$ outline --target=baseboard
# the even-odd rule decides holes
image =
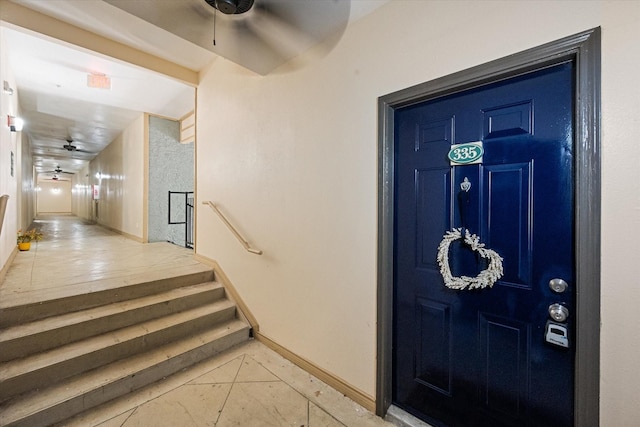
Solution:
[[[217,278],[221,281],[225,288],[229,293],[231,299],[235,301],[241,311],[243,312],[253,329],[254,338],[299,367],[327,384],[362,406],[372,412],[375,412],[376,407],[374,398],[310,361],[298,355],[277,343],[260,332],[258,322],[241,298],[237,291],[218,263],[211,259],[195,253],[194,259],[213,268]]]
[[[198,254],[194,254],[194,259],[197,261],[210,266],[214,269],[216,278],[222,283],[228,293],[229,298],[235,302],[241,313],[252,327],[254,334],[259,330],[259,323],[240,296],[233,284],[217,262],[204,256]]]
[[[11,253],[8,258],[6,263],[4,265],[0,271],[0,284],[4,281],[5,277],[15,258],[18,252],[18,248],[17,245],[16,245]]]
[[[121,235],[135,241],[139,243],[146,243],[143,239],[142,237],[136,236],[118,229],[99,223],[95,223],[98,225],[104,228]]]
[[[292,352],[264,335],[258,331],[254,333],[254,338],[276,352],[302,369],[313,375],[322,381],[370,411],[375,413],[376,406],[374,398],[329,372],[310,361]]]
[[[68,212],[64,211],[66,212],[38,212],[37,211],[36,216],[75,216],[72,212]]]

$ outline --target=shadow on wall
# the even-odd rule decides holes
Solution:
[[[4,195],[0,196],[0,236],[3,226],[6,207],[9,197],[9,195]]]

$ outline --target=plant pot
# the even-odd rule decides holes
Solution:
[[[30,242],[20,242],[22,243],[18,243],[19,250],[22,251],[29,251],[30,249]]]

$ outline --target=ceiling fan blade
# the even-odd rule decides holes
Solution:
[[[253,9],[243,17],[230,16],[220,33],[218,47],[222,55],[243,65],[247,61],[258,65],[267,72],[258,72],[264,74],[300,55],[334,35],[340,35],[348,22],[350,3],[342,0],[320,1],[265,0],[255,3]],[[323,55],[332,47],[328,42],[323,49],[313,53]],[[226,46],[229,38],[235,41],[234,45]]]
[[[70,181],[70,179],[56,178],[58,179],[50,178],[42,178],[39,180],[48,181],[53,181],[58,182],[62,181],[66,182]]]
[[[294,35],[302,35],[311,42],[319,42],[331,35],[346,28],[350,14],[350,0],[326,0],[322,1],[298,0],[262,0],[254,5],[255,11],[275,22],[272,27],[276,31],[275,26],[283,27],[281,31]]]
[[[255,38],[256,48],[258,43],[262,44],[276,57],[283,63],[303,52],[316,43],[314,39],[296,26],[290,24],[276,16],[270,13],[264,8],[259,8],[252,19],[247,21],[246,30]]]
[[[67,140],[68,144],[64,144],[60,149],[65,150],[69,152],[75,152],[84,153],[92,155],[96,155],[99,153],[97,152],[93,152],[79,148],[71,142],[75,142],[73,141]]]
[[[202,0],[167,1],[163,0],[104,0],[108,3],[212,52],[222,56],[248,69],[264,75],[317,44],[331,38],[345,29],[349,19],[350,7],[350,0],[255,0],[252,9],[245,13],[237,15],[229,15],[219,12],[214,15],[216,9]],[[250,26],[254,31],[246,31]],[[215,47],[212,41],[216,38]]]
[[[230,23],[223,35],[217,39],[218,50],[223,53],[223,56],[237,58],[239,64],[248,63],[256,63],[267,64],[276,61],[283,61],[283,57],[286,53],[280,50],[272,44],[270,40],[262,38],[256,28],[254,21],[244,20]]]

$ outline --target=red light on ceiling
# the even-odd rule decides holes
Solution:
[[[110,89],[111,85],[110,78],[104,74],[92,74],[87,75],[87,83],[88,87],[102,89]]]

